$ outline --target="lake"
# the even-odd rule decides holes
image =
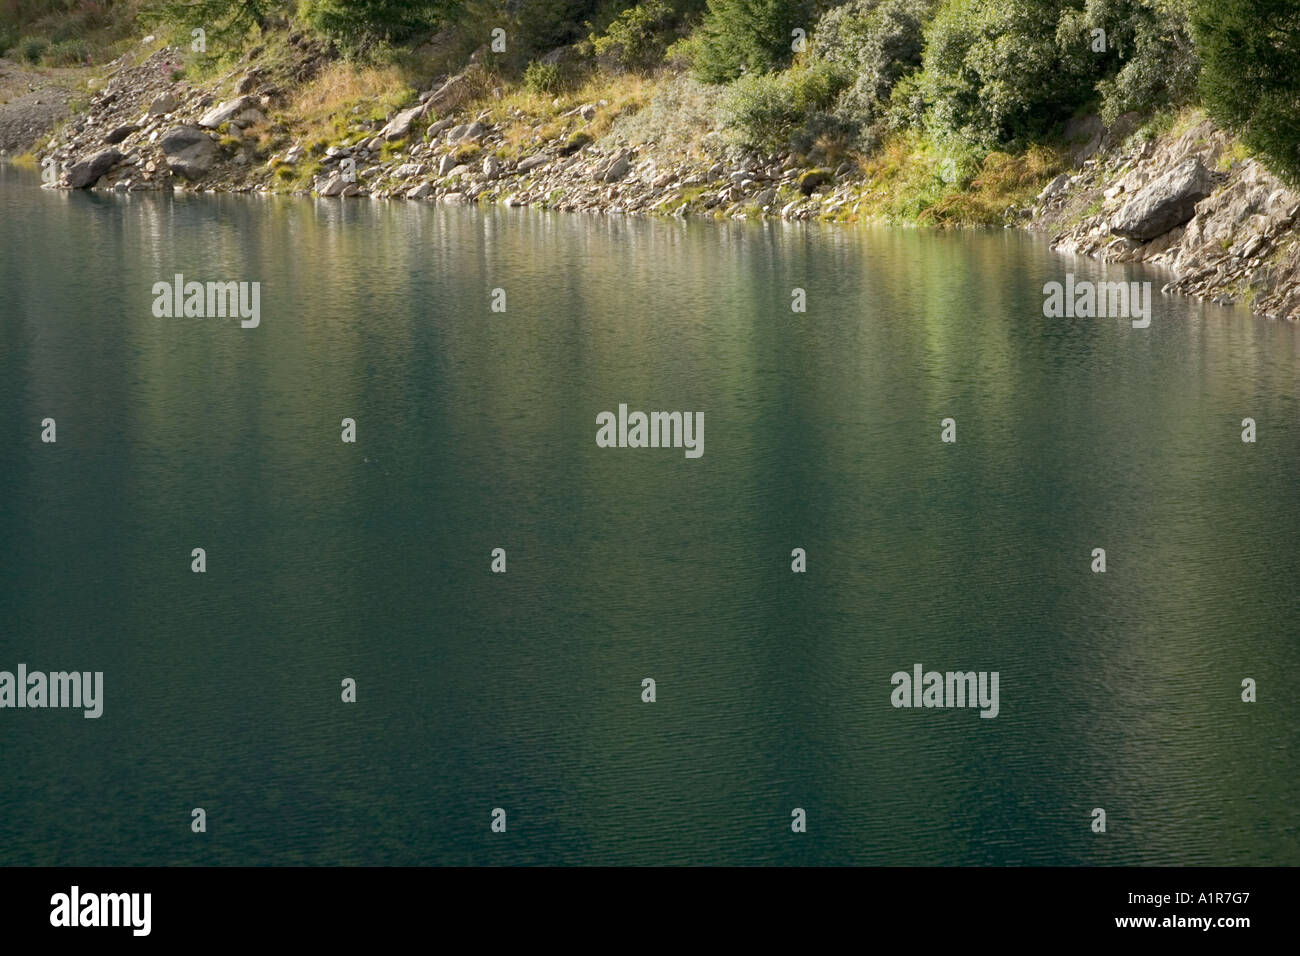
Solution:
[[[0,670],[103,672],[101,717],[70,708],[0,709],[0,864],[1098,864],[1300,864],[1300,587],[1300,330],[1235,309],[1159,295],[1166,274],[1061,256],[1021,231],[951,232],[793,223],[650,220],[379,201],[44,191],[34,170],[0,167]],[[1080,281],[1152,282],[1151,321],[1044,317],[1044,285],[1070,274]],[[597,415],[619,409],[702,413],[703,449],[598,446]],[[259,283],[259,319],[157,315],[156,284],[184,281]],[[998,708],[895,706],[895,675],[924,671],[998,674]]]

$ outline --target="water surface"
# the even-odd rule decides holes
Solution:
[[[0,168],[0,669],[104,671],[105,712],[0,710],[0,864],[1298,864],[1300,543],[1297,328],[1157,293],[1168,275],[1063,257],[1018,231],[950,233],[778,223],[678,222],[385,202],[49,192],[29,172]],[[1154,321],[1044,319],[1042,285],[1078,276],[1154,282]],[[920,661],[927,669],[999,671],[1001,711],[893,709],[890,676]],[[597,448],[595,416],[623,402],[635,409],[704,411],[705,451]],[[187,279],[261,282],[261,324],[152,316],[154,282]],[[1242,678],[1258,681],[1259,703],[1240,702]],[[190,832],[191,808],[207,810],[208,833]],[[791,549],[807,549],[808,573],[791,573]],[[1091,833],[1092,808],[1107,809],[1108,833]],[[357,680],[357,704],[340,702],[342,678]],[[1257,420],[1259,442],[1240,441],[1242,418]],[[808,833],[790,832],[793,808],[807,810]],[[357,444],[340,441],[341,419],[356,419]],[[507,810],[507,833],[489,831],[494,807]],[[939,441],[945,417],[957,420],[957,444]],[[207,550],[206,574],[189,570],[194,547]],[[57,420],[57,444],[40,442],[45,417]],[[489,571],[496,547],[508,552],[507,574]],[[1106,548],[1107,573],[1089,571],[1095,547]],[[642,678],[657,680],[657,702],[641,702]],[[791,312],[792,289],[806,290],[807,313]],[[493,289],[505,289],[507,312],[491,312]]]

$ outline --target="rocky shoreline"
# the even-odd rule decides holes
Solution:
[[[292,61],[274,68],[258,66],[255,53],[231,74],[201,86],[173,78],[179,51],[159,49],[136,64],[115,60],[86,111],[73,116],[37,155],[56,187],[137,191],[169,189],[247,193],[287,192],[345,199],[357,197],[521,206],[612,214],[808,219],[870,218],[860,172],[850,163],[810,169],[789,153],[767,156],[738,151],[707,135],[689,151],[618,136],[618,125],[595,132],[607,101],[579,104],[545,125],[515,110],[504,120],[483,104],[498,96],[474,57],[462,72],[440,79],[414,103],[381,119],[356,119],[330,144],[295,142],[280,117],[294,85],[307,81],[332,58],[320,41],[294,34]],[[1227,303],[1242,302],[1266,316],[1300,321],[1300,194],[1287,188],[1257,162],[1237,156],[1234,142],[1206,120],[1138,144],[1093,118],[1072,124],[1072,169],[1046,185],[1032,209],[1007,209],[1007,223],[1049,233],[1055,248],[1108,261],[1143,262],[1170,268],[1174,277],[1164,290]]]

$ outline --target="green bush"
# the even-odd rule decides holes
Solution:
[[[590,40],[595,54],[604,59],[608,59],[627,69],[645,69],[662,61],[678,13],[665,0],[647,0],[621,12],[602,35],[592,34]]]
[[[38,63],[48,47],[48,43],[43,37],[27,36],[20,39],[17,44],[19,55],[28,62],[33,64]]]
[[[924,45],[923,29],[938,7],[938,0],[852,0],[846,4],[834,8],[818,21],[813,37],[812,49],[815,56],[843,64],[857,74],[864,94],[884,102],[897,81],[920,67]]]
[[[726,82],[746,73],[770,72],[789,63],[793,55],[793,31],[798,28],[808,31],[812,24],[814,4],[811,0],[708,0],[708,11],[699,27],[681,49],[690,58],[697,77],[706,82]]]
[[[432,32],[448,21],[458,12],[460,4],[454,0],[304,0],[299,6],[299,13],[308,23],[349,47],[357,48],[376,40],[399,42]]]
[[[283,5],[272,0],[145,0],[141,7],[141,17],[144,22],[170,28],[171,33],[188,46],[190,30],[200,26],[205,32],[207,43],[237,48],[253,29],[264,30],[275,15],[281,12]]]
[[[80,39],[65,39],[50,45],[42,57],[43,61],[48,64],[58,66],[68,66],[84,63],[89,55],[89,48],[86,42]]]
[[[1056,42],[1057,23],[1063,3],[1058,0],[946,0],[925,30],[925,48],[920,86],[929,108],[926,121],[940,134],[954,135],[973,144],[988,147],[1021,144],[1040,137],[1095,96],[1093,87],[1102,74],[1102,64],[1091,58],[1086,45],[1061,51]]]
[[[525,88],[533,92],[551,94],[559,90],[561,83],[560,70],[557,65],[534,61],[528,65],[524,74],[523,81]]]
[[[1057,31],[1057,44],[1063,50],[1087,49],[1087,55],[1105,74],[1095,87],[1101,98],[1101,118],[1109,126],[1122,114],[1131,110],[1149,115],[1164,108],[1182,106],[1195,97],[1199,60],[1193,47],[1184,10],[1166,0],[1087,0],[1081,10],[1067,9],[1061,15]],[[1105,30],[1105,51],[1099,52],[1092,47],[1100,40],[1094,30]]]
[[[1260,155],[1275,172],[1294,183],[1300,182],[1300,106],[1300,9],[1293,0],[1200,0],[1192,15],[1193,31],[1201,58],[1200,90],[1207,110],[1216,121],[1239,135],[1248,148]]]
[[[842,65],[855,76],[853,83],[840,94],[833,112],[838,121],[862,147],[874,147],[888,126],[889,101],[893,89],[900,80],[920,68],[924,46],[924,24],[930,19],[938,5],[938,0],[852,0],[824,15],[818,23],[813,36],[812,50],[816,57]]]
[[[848,84],[851,76],[840,65],[826,61],[813,61],[809,66],[797,66],[781,73],[747,75],[734,82],[722,100],[720,112],[723,123],[735,141],[742,145],[773,151],[790,146],[805,150],[818,135],[835,130],[837,123],[830,111],[838,95]]]

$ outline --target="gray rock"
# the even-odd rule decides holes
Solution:
[[[76,163],[68,170],[67,177],[68,185],[73,188],[86,188],[91,186],[114,166],[124,158],[122,153],[115,149],[111,148],[96,153]]]
[[[520,161],[517,167],[519,172],[526,172],[543,165],[547,163],[550,158],[542,154],[534,154]]]
[[[451,129],[447,136],[448,143],[469,142],[477,140],[487,132],[487,127],[479,121],[475,121],[469,124],[462,124]]]
[[[626,176],[630,168],[630,162],[626,153],[621,153],[604,169],[600,176],[600,180],[605,183],[614,183],[620,181]]]
[[[485,177],[490,180],[494,180],[500,175],[501,165],[498,159],[494,156],[490,155],[483,160],[482,170]]]
[[[159,140],[168,166],[172,171],[190,180],[195,180],[206,174],[215,162],[218,154],[217,146],[206,132],[194,126],[178,126],[167,130]]]
[[[319,189],[318,194],[323,197],[332,197],[340,195],[349,184],[344,181],[340,176],[334,175]]]
[[[426,104],[421,104],[400,112],[393,116],[379,133],[384,139],[391,141],[403,138],[409,135],[411,126],[415,119],[421,116],[426,108]]]
[[[1081,163],[1095,155],[1102,146],[1106,128],[1099,116],[1089,115],[1067,121],[1063,135],[1071,153],[1071,157],[1074,163]]]
[[[1037,197],[1038,203],[1043,203],[1051,199],[1060,193],[1070,181],[1071,177],[1068,173],[1062,173],[1047,184]]]
[[[102,138],[104,143],[110,145],[115,145],[121,142],[131,134],[139,131],[140,126],[136,124],[125,124],[115,128]]]
[[[1125,238],[1146,241],[1161,235],[1187,222],[1196,214],[1196,204],[1213,192],[1213,177],[1198,157],[1191,157],[1139,190],[1120,210],[1110,224],[1112,234]]]
[[[174,111],[178,105],[177,100],[174,94],[170,92],[164,92],[155,98],[150,105],[148,111],[150,115],[156,116],[165,114]]]
[[[457,164],[453,154],[447,154],[442,157],[439,163],[438,172],[438,176],[446,176]]]
[[[242,96],[236,99],[221,104],[203,115],[197,123],[202,127],[212,129],[220,126],[246,110],[253,109],[261,104],[255,96]]]
[[[455,121],[453,117],[447,117],[436,122],[430,125],[426,132],[426,139],[431,142],[437,138],[443,131],[454,125]]]
[[[424,199],[431,195],[434,191],[434,187],[432,183],[426,182],[418,185],[411,189],[405,194],[407,199]]]
[[[444,114],[455,109],[474,95],[476,84],[474,75],[480,71],[481,67],[475,66],[449,79],[426,100],[425,106],[434,111]]]

